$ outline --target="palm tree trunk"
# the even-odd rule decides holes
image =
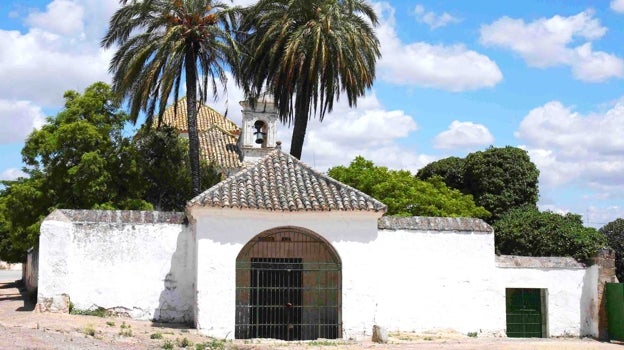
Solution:
[[[186,85],[187,93],[187,119],[189,139],[189,155],[190,159],[192,195],[194,197],[200,194],[201,188],[201,179],[199,153],[199,141],[197,125],[197,78],[196,55],[195,49],[191,44],[186,53],[185,62]]]
[[[302,151],[306,133],[309,116],[309,98],[306,98],[297,96],[295,103],[295,116],[290,149],[290,154],[298,159],[301,159]],[[299,95],[304,95],[306,91],[302,91]]]
[[[298,113],[295,118],[292,136],[290,150],[290,154],[298,159],[301,159],[303,143],[305,138],[308,120],[308,115],[304,112],[302,113]]]

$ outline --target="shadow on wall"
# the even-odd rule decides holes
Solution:
[[[169,272],[163,278],[163,289],[160,295],[158,308],[154,310],[153,323],[183,323],[189,325],[193,325],[194,283],[194,251],[192,248],[192,234],[189,225],[178,234],[176,248],[172,255]]]

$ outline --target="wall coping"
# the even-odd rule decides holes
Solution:
[[[588,266],[570,257],[537,257],[523,256],[501,255],[496,257],[496,267],[505,268],[538,268],[573,269],[584,269]]]
[[[85,210],[57,209],[47,216],[45,221],[59,221],[75,223],[106,224],[186,224],[186,215],[182,212],[139,211],[125,210]]]
[[[378,229],[400,230],[402,229],[428,231],[447,231],[471,233],[474,232],[493,233],[493,228],[481,219],[473,218],[430,217],[422,217],[420,216],[408,217],[383,216],[378,221]]]

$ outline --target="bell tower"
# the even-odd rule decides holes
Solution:
[[[276,139],[278,114],[271,95],[267,94],[262,94],[256,102],[253,109],[249,101],[241,101],[242,111],[242,128],[240,137],[238,142],[238,146],[242,154],[244,164],[254,163],[276,148],[277,144]]]

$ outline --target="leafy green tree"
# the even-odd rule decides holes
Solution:
[[[127,114],[119,110],[109,86],[103,83],[95,83],[85,89],[84,95],[74,91],[65,92],[65,107],[55,118],[49,117],[45,125],[29,135],[22,151],[23,160],[26,165],[24,170],[33,178],[40,179],[39,189],[44,193],[43,197],[48,207],[67,208],[90,208],[97,204],[108,203],[120,207],[125,207],[124,202],[141,197],[140,188],[137,184],[140,170],[131,158],[118,156],[131,148],[130,139],[121,135],[128,118]],[[131,179],[137,179],[132,184]]]
[[[569,256],[581,260],[587,260],[594,256],[597,251],[607,245],[606,237],[593,228],[584,227],[580,215],[570,213],[563,215],[547,211],[542,213],[535,206],[528,206],[511,209],[493,224],[495,235],[495,242],[497,253],[508,255],[539,256]]]
[[[605,236],[610,247],[615,250],[616,260],[616,274],[620,282],[624,282],[624,219],[620,218],[608,223],[598,230]]]
[[[190,167],[188,163],[188,145],[185,139],[179,138],[177,133],[172,127],[162,126],[155,130],[147,130],[146,126],[138,132],[133,141],[136,153],[134,156],[141,171],[140,177],[143,188],[142,198],[153,205],[158,210],[183,210],[188,200],[193,198],[190,179],[191,175]],[[220,176],[213,166],[209,164],[202,163],[202,182],[202,191],[212,186],[221,180]]]
[[[448,188],[439,177],[433,177],[427,181],[423,181],[416,178],[408,171],[402,170],[389,170],[385,167],[379,167],[362,157],[356,157],[349,167],[340,166],[329,169],[329,176],[335,179],[360,190],[385,203],[388,207],[387,215],[411,216],[466,217],[475,217],[486,218],[489,214],[484,208],[476,206],[470,195],[463,195],[460,191]]]
[[[0,193],[0,259],[12,263],[24,262],[26,250],[36,244],[38,239],[40,222],[49,212],[49,201],[45,198],[45,194],[41,189],[41,178],[22,179],[16,181],[4,182],[5,187]]]
[[[527,205],[536,206],[538,198],[538,183],[539,171],[528,155],[527,151],[514,147],[509,146],[502,148],[491,147],[486,150],[469,154],[465,159],[464,176],[465,193],[472,194],[476,203],[492,213],[490,222],[494,222],[510,209]]]
[[[0,192],[0,259],[15,262],[24,260],[26,249],[37,244],[40,223],[54,208],[73,209],[144,209],[181,210],[192,196],[188,155],[188,144],[170,129],[164,129],[149,133],[144,130],[134,137],[124,136],[122,131],[128,120],[127,114],[117,108],[114,96],[109,86],[103,83],[96,83],[86,88],[83,95],[70,90],[65,95],[65,108],[54,118],[50,117],[42,128],[33,132],[27,139],[22,153],[28,178],[4,182],[4,187]],[[203,166],[204,186],[210,186],[218,181],[219,177],[210,166]]]
[[[465,194],[471,194],[476,204],[487,209],[492,215],[487,221],[492,224],[506,212],[511,209],[529,205],[536,206],[538,198],[538,184],[539,170],[531,161],[526,151],[514,147],[508,146],[503,148],[491,147],[484,151],[470,153],[466,158],[450,157],[431,163],[419,170],[416,176],[422,180],[426,180],[434,176],[440,176],[447,186],[460,190]]]
[[[198,99],[205,103],[211,85],[213,94],[217,95],[217,79],[225,89],[226,77],[226,67],[230,64],[236,64],[239,55],[236,42],[231,34],[231,22],[233,14],[223,2],[212,0],[152,0],[148,1],[128,0],[121,0],[122,7],[111,18],[108,31],[102,41],[102,46],[109,48],[116,44],[119,46],[110,64],[110,70],[113,74],[113,91],[130,103],[130,117],[135,123],[141,110],[152,116],[158,109],[159,121],[163,114],[168,98],[173,94],[176,106],[183,77],[185,83],[187,98],[187,115],[189,139],[189,151],[193,196],[201,192],[201,176],[197,122]]]
[[[246,9],[242,27],[244,47],[248,49],[248,55],[244,55],[236,75],[239,83],[250,97],[257,96],[264,88],[272,94],[282,121],[294,124],[290,150],[293,156],[300,159],[309,118],[316,114],[322,122],[326,112],[332,112],[334,99],[345,93],[350,107],[356,105],[357,100],[374,82],[376,60],[380,57],[379,42],[372,27],[378,23],[378,19],[372,7],[363,0],[312,0],[304,1],[282,0],[260,0],[254,5]]]
[[[427,180],[435,176],[441,177],[446,185],[452,188],[463,191],[465,187],[464,182],[464,169],[465,159],[457,157],[448,157],[431,163],[422,168],[417,172],[416,177],[422,180]]]

